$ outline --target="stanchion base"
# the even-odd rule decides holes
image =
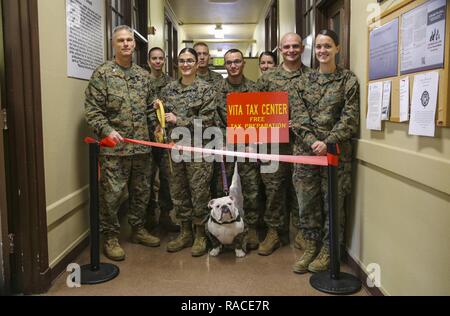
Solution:
[[[118,276],[120,271],[118,267],[112,264],[106,263],[101,263],[97,271],[91,271],[91,265],[85,265],[81,267],[81,284],[88,285],[93,285],[103,283],[111,280]]]
[[[310,282],[311,286],[320,291],[325,293],[337,295],[343,295],[356,293],[360,290],[362,285],[360,280],[354,276],[350,274],[340,272],[340,277],[338,280],[332,279],[329,272],[323,272],[321,273],[315,274],[310,278]]]

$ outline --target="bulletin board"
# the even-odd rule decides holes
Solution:
[[[397,71],[385,72],[387,77],[371,80],[370,67],[370,53],[368,49],[368,62],[367,67],[368,71],[367,82],[367,91],[371,83],[390,81],[392,82],[391,93],[391,104],[389,121],[394,122],[400,122],[400,80],[409,76],[409,84],[410,102],[412,97],[414,82],[414,76],[418,74],[434,71],[439,72],[439,87],[436,114],[436,127],[450,127],[450,104],[449,99],[450,83],[449,79],[450,71],[450,0],[446,0],[446,11],[445,41],[443,68],[432,69],[404,74],[401,74],[401,67],[402,63],[401,59],[402,45],[402,15],[430,1],[428,0],[404,0],[381,14],[381,16],[371,21],[370,22],[368,35],[369,43],[371,38],[371,32],[378,27],[388,25],[390,23],[395,24],[395,20],[398,19],[398,64]]]

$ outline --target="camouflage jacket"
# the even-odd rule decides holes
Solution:
[[[209,84],[215,89],[216,89],[218,83],[219,84],[223,79],[223,78],[219,73],[215,72],[210,69],[209,68],[207,74],[203,75],[198,72],[197,73],[197,77],[205,81]]]
[[[292,108],[294,104],[298,103],[298,98],[297,87],[306,81],[302,80],[312,71],[310,68],[303,65],[299,70],[292,72],[286,71],[283,67],[283,63],[277,67],[271,69],[263,74],[258,80],[256,84],[261,92],[288,92],[289,98],[289,116],[292,120]],[[281,146],[280,153],[287,154],[292,154],[292,148],[284,148],[289,146]],[[292,146],[295,136],[291,131],[290,136],[290,145]]]
[[[118,132],[122,137],[141,140],[149,140],[148,118],[150,115],[148,104],[152,101],[153,97],[150,89],[148,72],[133,63],[129,71],[128,77],[114,61],[108,61],[100,66],[95,70],[85,91],[85,115],[87,123],[91,127],[98,138],[102,139],[106,137],[114,130]],[[100,154],[105,155],[127,156],[152,152],[150,147],[126,143],[122,143],[113,148],[101,148]]]
[[[172,113],[176,115],[177,119],[176,126],[169,126],[168,136],[175,127],[186,127],[190,129],[192,139],[193,141],[194,133],[194,120],[202,120],[202,125],[203,129],[214,126],[214,117],[215,109],[214,102],[215,92],[211,87],[211,86],[202,80],[197,78],[191,85],[185,86],[181,84],[181,79],[170,83],[161,91],[161,99],[165,106],[166,113]]]
[[[170,76],[165,73],[161,73],[163,74],[160,77],[156,78],[150,76],[150,85],[152,89],[152,91],[155,96],[155,98],[160,98],[160,95],[163,88],[173,81],[173,80]]]
[[[279,66],[269,70],[262,75],[258,80],[256,84],[261,92],[288,92],[291,99],[291,95],[296,97],[296,88],[300,79],[311,72],[312,70],[304,65],[298,70],[294,72],[289,72],[284,69],[282,64]]]
[[[311,147],[315,142],[319,140],[329,144],[335,143],[340,145],[342,153],[342,160],[351,159],[351,138],[355,136],[358,130],[360,115],[360,95],[359,84],[356,76],[350,71],[338,67],[335,73],[329,74],[321,74],[317,71],[310,72],[306,82],[298,86],[298,93],[302,100],[294,106],[292,111],[293,129],[298,138],[296,144],[296,153],[301,154],[311,154]]]
[[[226,131],[227,123],[227,98],[228,94],[233,93],[258,92],[258,88],[254,82],[244,77],[242,83],[238,85],[234,85],[230,83],[227,79],[223,79],[219,86],[218,85],[215,101],[216,110],[215,117],[215,121],[217,126],[221,128],[224,136]]]

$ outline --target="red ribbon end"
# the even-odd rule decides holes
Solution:
[[[90,144],[98,143],[97,140],[94,139],[90,137],[86,137],[84,140],[85,143]]]
[[[339,156],[337,155],[327,154],[328,165],[331,166],[338,167],[339,165]]]
[[[105,138],[100,141],[100,146],[105,147],[114,148],[117,144],[114,140],[108,137]]]

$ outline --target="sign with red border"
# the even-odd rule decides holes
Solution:
[[[289,143],[289,117],[288,92],[253,92],[251,93],[230,93],[227,97],[227,143],[232,144],[265,143]]]

